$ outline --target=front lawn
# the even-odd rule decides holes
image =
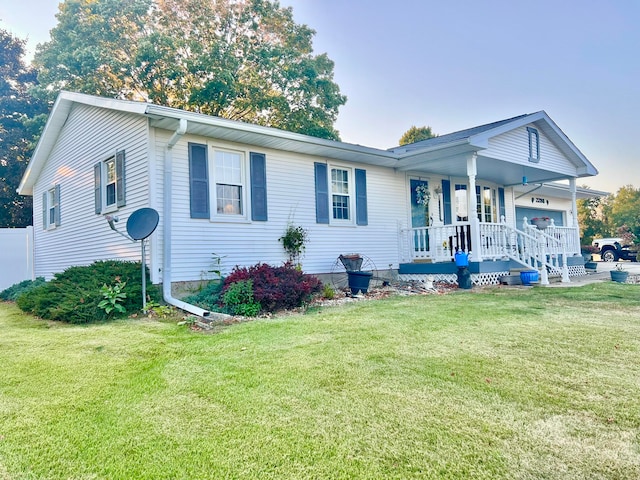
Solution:
[[[77,326],[32,319],[10,304],[0,304],[0,479],[335,479],[339,478],[528,479],[640,479],[640,286],[607,283],[576,288],[490,289],[362,302],[291,316],[235,324],[212,334],[195,333],[174,323],[143,319]]]

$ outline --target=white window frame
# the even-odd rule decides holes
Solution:
[[[107,213],[112,212],[118,209],[117,202],[118,193],[117,188],[117,176],[116,155],[113,155],[101,162],[101,169],[102,209],[102,213]],[[112,184],[108,182],[109,169],[108,164],[112,161],[114,170],[113,193],[114,201],[110,204],[107,203],[107,196],[108,186]]]
[[[499,209],[499,205],[497,188],[492,185],[480,183],[476,186],[480,191],[479,195],[476,191],[476,206],[477,210],[476,213],[478,220],[482,223],[499,223],[498,215]],[[489,192],[488,204],[486,201],[485,192]],[[488,213],[490,220],[486,219]]]
[[[248,154],[244,151],[225,148],[211,145],[209,159],[209,170],[211,179],[209,183],[210,207],[210,212],[211,220],[216,221],[246,222],[250,217],[250,206],[248,202],[248,190],[249,186],[248,171]],[[218,213],[218,201],[217,188],[219,184],[240,187],[240,213]],[[216,167],[218,158],[218,153],[236,155],[239,157],[240,165],[240,177],[239,181],[228,183],[222,183],[219,172]]]
[[[452,224],[461,224],[469,222],[469,194],[470,194],[467,183],[463,181],[454,180],[451,182],[452,204]],[[466,217],[458,218],[458,213],[467,213]],[[464,192],[464,195],[456,193],[459,192]],[[458,206],[462,207],[461,211],[458,210]]]
[[[329,164],[327,169],[329,193],[329,217],[330,225],[355,225],[356,208],[355,199],[355,172],[353,167],[337,164]],[[335,218],[333,199],[334,195],[346,196],[348,198],[347,203],[349,218],[345,219]],[[348,176],[347,181],[347,187],[348,191],[346,195],[342,192],[334,192],[333,173],[334,170],[346,171]]]
[[[42,226],[46,230],[51,230],[57,228],[56,221],[56,217],[58,213],[59,205],[59,198],[56,203],[56,185],[46,191],[46,204],[42,207],[46,210],[46,215],[44,215],[43,220],[46,223]]]

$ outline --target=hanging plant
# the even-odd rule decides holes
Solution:
[[[416,197],[416,201],[418,205],[428,206],[430,200],[431,194],[427,184],[422,184],[415,187]]]

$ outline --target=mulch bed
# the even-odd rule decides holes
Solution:
[[[400,282],[372,288],[365,294],[352,295],[348,290],[335,292],[334,298],[330,299],[319,297],[315,298],[309,305],[297,309],[261,314],[255,317],[232,316],[212,313],[211,317],[203,318],[185,317],[184,321],[189,324],[190,330],[206,333],[216,333],[230,325],[251,321],[257,318],[276,318],[304,313],[310,309],[337,306],[352,303],[387,298],[391,296],[430,295],[441,295],[450,293],[458,290],[457,285],[444,282],[435,282],[431,285],[418,282]]]

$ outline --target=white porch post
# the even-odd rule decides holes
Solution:
[[[473,261],[478,262],[482,261],[481,251],[482,251],[481,245],[480,226],[477,216],[476,182],[477,166],[477,153],[475,152],[467,158],[467,172],[469,184],[468,207],[468,212],[471,232],[472,256]]]
[[[576,181],[575,177],[569,178],[569,183],[571,195],[571,205],[573,216],[573,227],[575,231],[576,239],[576,245],[580,246],[580,234],[578,221],[577,198],[577,194]]]

